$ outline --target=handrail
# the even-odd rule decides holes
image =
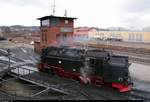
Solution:
[[[42,77],[41,75],[39,79],[39,80],[35,79],[33,77],[29,76],[28,75],[34,72],[37,73],[38,73],[38,71],[26,68],[18,67],[13,67],[13,70],[12,68],[9,74],[10,75],[11,75],[18,78],[32,83],[43,87],[48,88],[61,93],[65,94],[69,94],[69,93],[60,88],[53,86],[55,85],[50,85],[50,84],[42,80],[41,81],[40,79],[42,79]],[[15,71],[16,69],[16,73]]]

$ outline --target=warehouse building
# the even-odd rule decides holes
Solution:
[[[109,39],[110,41],[110,39],[115,40],[130,42],[140,42],[149,43],[150,41],[150,32],[142,31],[113,31],[106,29],[98,29],[93,27],[91,28],[90,28],[86,31],[88,38],[94,39],[107,40]],[[74,32],[75,34],[73,35],[82,35],[79,33],[83,33],[79,31],[81,30],[78,30],[78,32]],[[76,30],[78,29],[76,28],[75,28]]]

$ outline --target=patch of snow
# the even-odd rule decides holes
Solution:
[[[33,56],[30,56],[31,61],[35,63],[37,62],[34,57],[33,59]]]
[[[33,45],[34,43],[34,41],[31,41],[30,44]]]
[[[38,69],[34,67],[28,66],[22,66],[23,68],[30,69],[36,71],[38,71]]]
[[[38,69],[34,67],[28,66],[22,66],[22,68],[34,70],[29,72],[29,70],[24,70],[20,68],[19,70],[19,74],[22,75],[26,75],[30,73],[30,74],[34,72],[34,71],[38,71]],[[15,73],[17,74],[18,73],[18,69],[14,69],[14,70],[11,71]]]
[[[25,53],[27,53],[27,51],[23,48],[20,49]]]
[[[136,79],[134,82],[134,88],[141,90],[150,92],[150,82],[147,82],[139,80]]]
[[[130,73],[132,77],[136,78],[141,80],[150,82],[150,66],[142,64],[134,63],[133,62],[129,68]]]
[[[4,56],[0,56],[0,59],[4,61],[9,61],[9,59],[8,58]],[[16,63],[16,61],[10,60],[10,62],[15,63]]]
[[[7,53],[7,51],[3,49],[0,49],[1,52]]]

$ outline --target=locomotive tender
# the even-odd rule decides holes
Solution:
[[[85,49],[74,47],[57,46],[53,46],[43,49],[41,57],[41,61],[38,68],[40,72],[41,71],[48,72],[52,74],[57,74],[58,76],[76,80],[80,81],[83,84],[89,83],[93,85],[98,85],[107,84],[112,86],[110,87],[116,88],[120,91],[118,92],[123,92],[130,91],[131,89],[132,83],[128,69],[130,65],[128,61],[128,57],[126,56],[121,56],[115,55],[109,52],[104,50],[94,49]]]

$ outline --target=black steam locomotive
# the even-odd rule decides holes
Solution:
[[[57,47],[52,46],[54,47],[49,47],[45,49],[43,49],[41,57],[41,61],[38,68],[39,68],[39,71],[43,71],[48,72],[52,74],[56,74],[61,77],[69,78],[71,79],[78,80],[83,84],[89,83],[94,85],[109,84],[114,88],[116,88],[121,92],[131,91],[132,82],[129,74],[129,70],[128,69],[130,65],[128,61],[128,57],[124,56],[119,56],[104,50],[103,48],[102,50],[96,49],[85,49],[74,47],[69,47],[61,46]]]

